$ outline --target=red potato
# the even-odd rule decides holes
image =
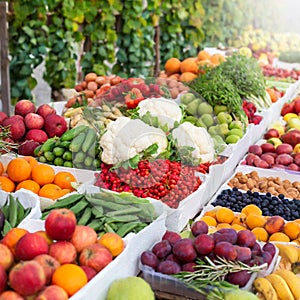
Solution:
[[[298,165],[294,163],[292,163],[288,165],[288,168],[289,170],[298,171],[299,169]]]
[[[276,149],[273,144],[269,143],[265,143],[261,145],[261,148],[263,153],[272,152],[276,152]]]
[[[292,163],[293,163],[293,159],[291,155],[284,153],[279,155],[278,156],[276,159],[276,164],[277,164],[281,165],[286,166]]]
[[[251,153],[252,153],[259,156],[262,154],[262,150],[261,146],[257,145],[251,145],[250,147],[249,145],[248,152]]]
[[[265,153],[261,155],[261,159],[267,162],[269,166],[272,166],[275,162],[275,158],[271,155],[267,154],[269,153]]]
[[[293,152],[293,148],[290,144],[286,143],[283,143],[279,145],[276,148],[276,152],[278,155],[281,154],[291,154]]]

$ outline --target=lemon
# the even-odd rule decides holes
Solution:
[[[286,114],[285,114],[283,118],[284,120],[284,121],[288,122],[291,118],[296,118],[299,116],[297,114],[293,113],[288,113]]]

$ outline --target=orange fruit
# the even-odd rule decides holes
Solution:
[[[60,197],[61,189],[60,187],[54,184],[48,183],[50,184],[47,184],[43,185],[39,191],[38,195],[41,197],[49,198],[53,200],[54,200]]]
[[[195,58],[189,57],[191,58],[187,58],[181,62],[180,67],[180,69],[181,73],[188,72],[194,73],[197,74],[198,72],[198,66]]]
[[[59,191],[59,195],[58,198],[62,197],[67,194],[71,192],[71,190],[69,189],[62,189]]]
[[[235,216],[233,211],[230,209],[226,207],[220,207],[217,211],[216,216],[216,220],[217,218],[218,223],[226,223],[231,224]]]
[[[217,54],[213,54],[210,58],[210,61],[216,66],[217,66],[221,63],[224,62],[225,58],[222,54],[215,53]]]
[[[205,212],[204,215],[205,216],[210,216],[214,218],[216,218],[216,213],[219,208],[220,207],[214,207],[214,208],[210,210]]]
[[[215,218],[211,216],[208,215],[204,215],[200,220],[204,221],[208,226],[213,226],[213,227],[217,226],[217,222]]]
[[[2,175],[3,174],[5,170],[4,166],[2,162],[0,162],[0,175]]]
[[[197,56],[198,60],[209,60],[211,56],[207,51],[203,50],[202,50],[198,52]]]
[[[65,171],[61,171],[56,174],[54,178],[54,182],[53,183],[59,186],[63,189],[65,189],[74,190],[74,189],[71,184],[73,182],[77,182],[77,181],[73,174],[69,172]]]
[[[0,189],[6,192],[13,192],[15,189],[15,183],[10,179],[6,176],[2,175],[0,175]]]
[[[227,223],[219,223],[219,225],[218,223],[216,227],[219,231],[219,229],[224,228],[231,228],[231,225]]]
[[[39,164],[34,167],[33,166],[31,177],[32,175],[32,180],[36,181],[40,186],[51,183],[54,181],[55,173],[54,169],[50,166],[45,164]]]
[[[250,214],[262,215],[262,212],[260,208],[254,204],[250,204],[246,206],[242,209],[242,211],[241,212],[245,214],[247,217]]]
[[[250,230],[256,227],[264,227],[264,226],[266,222],[266,218],[264,216],[260,215],[253,214],[249,214],[246,218],[246,224]]]
[[[264,242],[267,242],[268,241],[268,237],[269,237],[268,233],[264,228],[260,227],[256,227],[251,230],[254,234],[256,236],[256,240]]]
[[[165,64],[165,69],[167,74],[170,75],[175,73],[179,73],[180,71],[180,67],[181,63],[179,59],[175,58],[171,58],[167,60]]]
[[[125,246],[122,237],[115,233],[111,232],[106,232],[108,233],[104,233],[97,242],[102,245],[106,247],[111,253],[113,257],[115,257],[119,255],[124,249]]]
[[[29,163],[32,168],[37,165],[38,165],[38,161],[32,156],[25,156],[21,158],[25,159],[28,163]]]
[[[231,224],[233,225],[234,224],[240,225],[246,227],[245,224],[246,219],[246,215],[243,213],[239,213],[237,216],[236,214]]]
[[[7,172],[8,177],[13,181],[16,182],[20,182],[29,178],[30,178],[31,173],[32,169],[30,165],[25,159],[21,158],[14,158],[8,163],[6,172]]]
[[[294,221],[290,221],[290,222],[285,223],[283,231],[291,240],[294,240],[298,238],[300,231],[300,225],[299,223]]]
[[[235,224],[231,225],[231,228],[237,231],[243,230],[247,229],[245,227],[239,224]]]
[[[56,269],[52,277],[52,284],[57,285],[64,289],[70,297],[71,296],[72,296],[88,282],[86,274],[83,269],[79,266],[74,264],[64,264],[62,265]]]
[[[13,254],[15,254],[15,246],[20,238],[28,232],[26,229],[16,227],[11,229],[10,229],[3,238],[1,242],[2,243],[9,247]]]
[[[40,187],[38,183],[32,180],[28,180],[30,179],[26,180],[25,180],[21,182],[17,185],[16,190],[18,190],[22,188],[27,189],[25,190],[29,190],[36,194],[38,194],[40,189]]]
[[[282,232],[276,232],[271,235],[270,234],[269,241],[275,241],[286,242],[290,242],[290,238],[284,233]]]
[[[180,75],[179,80],[179,81],[184,82],[188,82],[193,80],[198,77],[197,76],[195,73],[189,72],[184,72]]]

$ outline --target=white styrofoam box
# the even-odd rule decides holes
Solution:
[[[65,107],[65,104],[68,102],[66,101],[60,101],[56,102],[51,102],[50,105],[51,106],[55,109],[57,114],[60,115],[62,115]]]
[[[37,195],[30,191],[23,189],[21,189],[13,193],[10,193],[13,197],[14,199],[18,199],[24,208],[26,209],[30,207],[32,208],[30,212],[24,220],[22,220],[18,227],[22,227],[24,222],[25,223],[29,220],[36,219],[40,219],[41,217],[41,213],[39,197]],[[0,191],[0,207],[2,207],[9,198],[9,193],[5,192],[1,190]]]

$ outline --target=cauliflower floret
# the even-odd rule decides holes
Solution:
[[[138,111],[138,115],[142,116],[149,112],[152,117],[157,117],[159,121],[160,125],[164,126],[166,124],[169,130],[173,129],[175,121],[180,122],[182,118],[182,112],[178,104],[174,100],[170,100],[160,97],[162,98],[151,98],[141,101],[138,105],[139,110]]]
[[[120,117],[115,121],[108,124],[106,131],[100,139],[100,145],[103,150],[101,157],[102,161],[108,164],[116,164],[130,159],[139,154],[153,144],[157,143],[158,147],[157,153],[154,155],[157,155],[164,151],[167,147],[168,143],[166,135],[161,129],[150,126],[137,119],[133,120],[126,117]]]
[[[195,159],[201,159],[201,163],[210,162],[214,159],[214,144],[212,139],[205,128],[199,127],[194,126],[191,122],[185,122],[179,126],[172,131],[172,135],[177,142],[177,146],[178,148],[186,146],[195,148],[192,152],[192,157]]]

